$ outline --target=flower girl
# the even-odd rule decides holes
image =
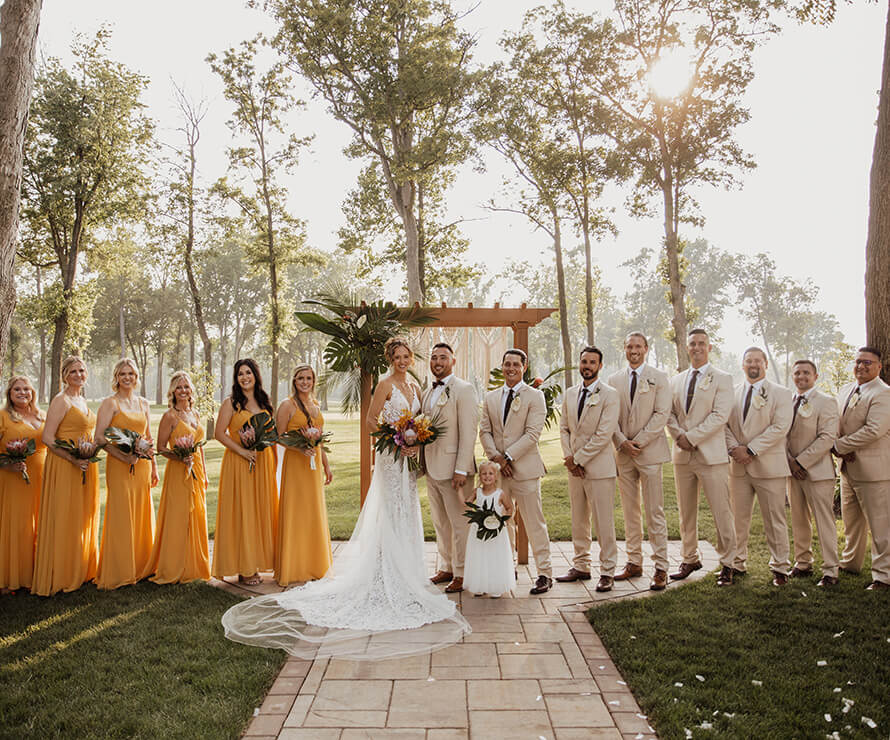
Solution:
[[[481,520],[477,509],[471,518],[470,531],[467,542],[464,572],[464,588],[476,595],[486,594],[495,598],[512,591],[516,584],[513,557],[507,530],[502,519],[513,515],[514,509],[511,499],[499,487],[500,472],[497,463],[485,460],[479,467],[481,487],[476,490],[475,505],[480,508],[493,509],[498,516],[489,515]],[[480,537],[480,525],[484,537]]]

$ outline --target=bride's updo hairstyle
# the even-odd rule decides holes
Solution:
[[[384,356],[388,364],[391,366],[394,360],[394,354],[399,347],[403,347],[409,352],[413,364],[414,353],[405,338],[401,337],[392,337],[387,340],[384,346]]]

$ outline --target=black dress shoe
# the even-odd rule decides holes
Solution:
[[[728,586],[733,584],[734,569],[728,566],[723,566],[717,577],[716,582],[717,586]]]
[[[670,580],[681,580],[686,578],[693,572],[702,568],[702,562],[698,561],[694,563],[681,563],[677,572],[670,574]]]
[[[592,575],[588,572],[584,572],[571,567],[565,575],[557,577],[555,580],[561,582],[572,582],[580,580],[590,580]]]
[[[732,574],[734,578],[743,577],[747,576],[747,572],[748,571],[739,569],[733,568],[732,569]]]
[[[545,575],[539,575],[535,583],[534,587],[531,588],[529,593],[534,595],[544,593],[550,590],[553,584],[553,580],[549,577]]]

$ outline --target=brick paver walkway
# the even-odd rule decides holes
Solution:
[[[376,662],[333,659],[288,659],[244,736],[288,740],[480,740],[519,738],[534,740],[642,739],[657,737],[583,613],[594,602],[647,595],[653,566],[647,563],[643,578],[617,583],[611,593],[595,593],[596,575],[589,581],[555,585],[550,592],[536,597],[527,593],[532,581],[528,567],[520,567],[516,598],[477,598],[467,592],[453,595],[474,631],[459,644],[431,654]],[[569,568],[573,550],[570,542],[551,543],[554,573],[560,575]],[[265,573],[266,584],[250,588],[213,580],[213,584],[244,596],[281,590]],[[700,542],[704,567],[686,581],[703,579],[719,563],[712,545]],[[679,565],[679,541],[668,544],[671,567]],[[425,552],[431,574],[435,561],[435,543],[426,543]],[[625,563],[624,543],[619,542],[619,567]]]

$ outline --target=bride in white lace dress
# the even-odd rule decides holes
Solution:
[[[284,592],[253,598],[230,608],[221,618],[227,637],[237,642],[284,649],[293,655],[306,658],[334,656],[355,659],[379,659],[428,652],[452,645],[472,630],[454,603],[429,583],[424,565],[422,520],[416,485],[416,474],[409,471],[407,462],[379,453],[366,499],[350,540],[340,548],[329,573],[322,579]],[[386,420],[395,421],[407,407],[416,412],[420,410],[420,389],[408,379],[407,371],[413,361],[413,352],[403,339],[391,339],[384,350],[392,373],[380,381],[373,397],[367,423],[375,428],[381,410]],[[408,454],[417,455],[417,447]]]

